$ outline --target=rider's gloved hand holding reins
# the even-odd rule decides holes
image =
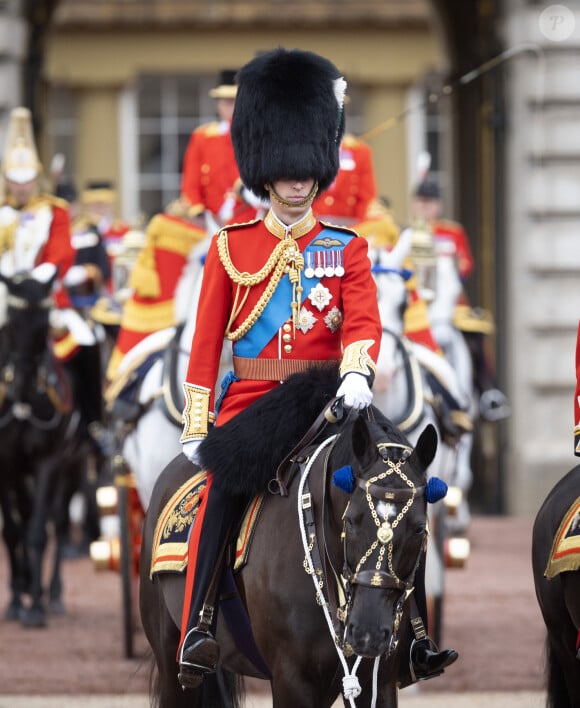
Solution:
[[[344,396],[344,405],[359,410],[365,408],[371,405],[373,396],[368,384],[366,377],[361,374],[354,372],[348,372],[345,376],[337,392],[337,397]]]

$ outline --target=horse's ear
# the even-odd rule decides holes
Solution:
[[[362,415],[358,415],[353,426],[352,433],[352,445],[354,453],[362,468],[369,466],[374,459],[374,454],[376,450],[366,420]]]
[[[411,457],[415,457],[418,463],[425,472],[433,460],[437,449],[438,441],[437,434],[435,428],[432,424],[428,424],[421,434],[415,446]]]

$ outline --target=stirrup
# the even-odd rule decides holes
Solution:
[[[433,640],[427,634],[421,639],[414,638],[411,644],[409,652],[409,671],[413,683],[420,681],[429,680],[443,674],[445,669],[446,668],[457,660],[458,656],[456,650],[445,650],[441,651]],[[435,670],[422,676],[418,676],[415,670],[413,659],[413,648],[420,643],[424,642],[428,643],[428,648],[426,650],[438,655],[448,653],[450,661],[442,666],[439,670]]]

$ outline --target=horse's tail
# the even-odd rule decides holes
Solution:
[[[245,703],[245,691],[243,679],[240,675],[232,673],[218,667],[217,672],[204,679],[204,686],[202,708],[242,708]]]
[[[546,708],[574,708],[569,697],[565,675],[556,651],[549,635],[546,639],[545,648],[546,664],[545,668],[547,699]]]
[[[201,689],[202,693],[201,697],[200,708],[243,708],[245,701],[245,689],[242,677],[218,667],[216,673],[207,675],[204,679]],[[162,708],[160,704],[161,686],[160,674],[156,669],[154,658],[149,684],[150,708]],[[179,694],[179,700],[187,698],[188,691]]]

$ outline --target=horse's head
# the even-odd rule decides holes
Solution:
[[[424,552],[427,529],[426,495],[427,469],[435,454],[437,443],[436,429],[428,425],[413,450],[395,428],[387,432],[375,423],[368,424],[361,415],[353,426],[352,443],[354,459],[350,497],[343,517],[344,579],[348,602],[347,616],[345,622],[345,641],[357,655],[376,657],[394,649],[405,600],[413,590],[415,573]]]
[[[0,275],[0,280],[6,288],[6,321],[3,331],[3,347],[1,364],[4,368],[4,379],[11,382],[14,393],[20,399],[25,388],[33,384],[36,378],[35,373],[47,349],[50,310],[52,306],[51,290],[57,276],[56,272],[47,282],[42,282],[27,273],[22,273],[10,278]]]

